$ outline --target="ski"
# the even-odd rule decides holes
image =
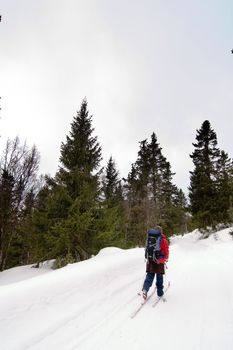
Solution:
[[[164,294],[166,293],[170,286],[170,281],[169,281],[167,286],[164,291],[164,293],[162,297],[158,297],[152,305],[152,307],[154,307],[158,304],[160,300],[163,300],[165,303],[166,299],[164,299]]]
[[[147,297],[147,299],[143,300],[134,311],[131,315],[132,320],[138,313],[142,308],[155,293],[156,289],[156,287],[155,287],[151,294],[150,293]]]

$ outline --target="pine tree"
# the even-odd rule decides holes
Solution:
[[[120,181],[119,178],[119,173],[116,169],[116,165],[111,156],[107,164],[106,171],[106,173],[103,186],[104,195],[107,202],[109,202],[109,204],[110,206],[112,201],[113,203],[117,195],[117,192]]]
[[[139,147],[138,156],[136,162],[132,166],[131,171],[128,176],[128,183],[127,185],[129,190],[128,195],[129,212],[128,216],[127,231],[127,238],[131,243],[138,244],[144,244],[145,238],[144,233],[148,225],[150,208],[149,203],[149,187],[150,163],[150,155],[148,146],[148,142],[145,138],[145,140],[139,142]]]
[[[155,133],[151,134],[151,141],[148,146],[150,151],[150,164],[149,187],[151,189],[150,196],[150,206],[151,210],[150,214],[149,223],[151,225],[158,223],[163,226],[164,230],[169,234],[173,232],[183,232],[182,224],[185,210],[183,204],[178,199],[181,193],[185,197],[182,191],[177,188],[173,183],[173,176],[176,174],[172,172],[170,163],[167,160],[162,153],[162,149],[159,145]]]
[[[230,174],[229,184],[230,188],[229,206],[228,212],[229,218],[229,220],[232,224],[233,220],[233,166],[232,166]]]
[[[189,156],[192,158],[194,165],[194,169],[191,173],[190,181],[189,194],[191,209],[194,218],[201,227],[205,227],[210,225],[214,225],[218,220],[218,214],[219,208],[217,207],[218,197],[218,192],[216,180],[217,174],[217,165],[220,160],[220,151],[217,147],[217,137],[208,120],[205,120],[202,125],[196,136],[197,143],[192,143],[196,150]]]
[[[163,167],[166,160],[165,159],[162,155],[162,150],[158,143],[157,138],[157,137],[154,132],[151,137],[151,141],[149,145],[148,144],[149,152],[149,159],[150,165],[149,180],[151,192],[151,197],[153,201],[155,206],[158,208],[158,207],[160,203],[159,202],[162,192],[162,177]]]
[[[129,246],[141,243],[141,237],[145,227],[144,222],[145,217],[143,217],[144,213],[142,207],[139,203],[141,202],[140,198],[138,194],[139,186],[137,174],[136,164],[131,164],[131,170],[128,175],[127,179],[123,179],[125,183],[124,184],[124,189],[126,200],[126,233],[125,238],[128,245]]]
[[[229,158],[227,153],[221,150],[219,158],[216,165],[216,182],[217,200],[215,204],[216,211],[215,212],[216,218],[218,222],[225,223],[230,221],[230,214],[229,209],[231,205],[231,180],[233,172],[233,161]]]
[[[96,223],[98,226],[99,235],[96,238],[95,246],[99,248],[111,245],[124,247],[124,232],[125,214],[124,205],[123,192],[119,175],[115,162],[111,156],[107,164],[103,178],[103,199],[101,203],[101,206],[98,211],[99,219]]]
[[[50,239],[49,234],[49,230],[53,225],[55,219],[54,210],[50,210],[51,206],[49,205],[51,200],[52,194],[52,190],[49,184],[51,181],[54,185],[54,181],[47,176],[44,176],[42,180],[41,186],[35,198],[34,208],[32,216],[33,240],[32,252],[31,253],[33,257],[33,262],[38,262],[37,267],[39,267],[39,262],[55,258],[52,251]]]
[[[155,133],[152,133],[150,142],[143,140],[140,144],[140,148],[138,153],[138,157],[128,176],[125,187],[127,195],[128,213],[127,238],[138,244],[143,244],[145,239],[145,231],[149,228],[157,224],[161,224],[165,230],[172,229],[176,226],[183,220],[184,208],[178,207],[176,201],[177,193],[177,189],[172,182],[173,175],[170,164],[162,154],[162,149],[159,145]],[[172,213],[176,213],[174,217],[175,222],[172,222]]]
[[[98,233],[96,230],[99,212],[100,182],[100,173],[99,169],[101,158],[101,148],[96,137],[93,136],[92,119],[87,109],[87,102],[85,98],[82,102],[80,110],[73,119],[69,136],[66,137],[66,142],[61,145],[60,167],[54,179],[50,179],[48,183],[50,187],[49,194],[46,200],[46,211],[48,228],[46,240],[50,253],[55,257],[59,257],[62,261],[67,262],[68,257],[72,260],[82,260],[90,256],[95,250],[93,244]]]
[[[97,140],[97,137],[93,137],[92,134],[94,130],[92,127],[92,116],[89,116],[89,112],[87,109],[87,101],[85,98],[82,102],[80,110],[74,118],[71,124],[71,128],[70,135],[66,137],[66,143],[62,143],[61,148],[61,154],[60,161],[63,167],[69,171],[72,171],[78,169],[81,171],[88,169],[90,173],[95,170],[99,168],[100,163],[101,159],[101,148]]]

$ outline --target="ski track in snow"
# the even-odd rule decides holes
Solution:
[[[13,283],[13,272],[9,270],[12,280],[7,284],[7,271],[4,272],[4,280],[1,284],[1,273],[0,276],[0,326],[1,350],[117,350],[121,349],[144,350],[149,342],[151,347],[166,350],[208,350],[233,350],[233,282],[232,278],[233,258],[233,238],[227,233],[230,229],[226,229],[205,240],[198,240],[198,231],[182,236],[173,237],[170,247],[170,258],[165,282],[172,281],[166,295],[168,302],[159,304],[152,308],[156,295],[148,301],[134,319],[129,318],[142,299],[136,294],[141,288],[145,275],[144,250],[140,248],[125,250],[110,248],[102,250],[99,255],[85,262],[70,265],[62,269],[39,274],[32,278],[23,279],[26,267],[22,268],[22,279],[20,275],[20,268],[17,268],[17,283]]]

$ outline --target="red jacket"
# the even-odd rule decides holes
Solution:
[[[161,252],[164,256],[165,257],[160,257],[159,259],[159,263],[160,263],[164,264],[167,260],[168,262],[169,254],[169,247],[168,242],[164,234],[162,234],[162,237],[160,245]]]

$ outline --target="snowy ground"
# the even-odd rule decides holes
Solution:
[[[233,350],[233,239],[228,233],[230,229],[224,229],[206,240],[198,240],[198,232],[194,232],[181,237],[173,237],[170,247],[170,257],[165,282],[171,281],[171,286],[167,293],[167,303],[160,302],[154,309],[152,305],[155,297],[150,299],[134,319],[129,318],[141,300],[137,293],[141,287],[145,272],[144,251],[139,248],[128,250],[113,248],[104,249],[95,257],[87,261],[71,265],[56,271],[50,270],[45,266],[39,270],[28,267],[20,267],[0,273],[0,350],[120,350],[143,350],[147,348],[169,350]]]

